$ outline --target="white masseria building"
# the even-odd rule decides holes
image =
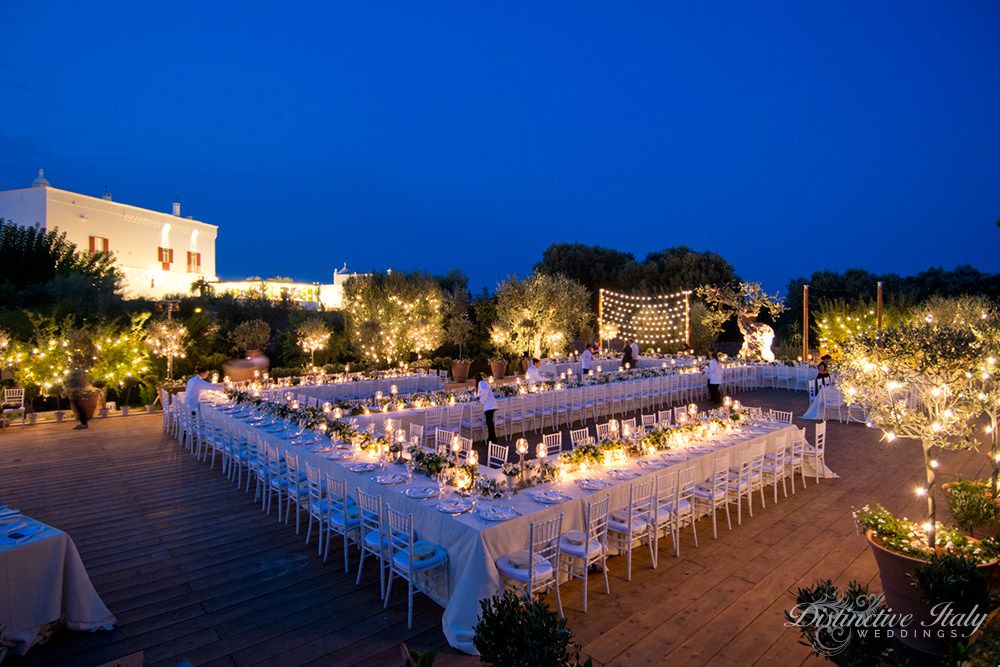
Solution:
[[[307,308],[341,309],[342,305],[343,283],[352,276],[345,268],[333,271],[333,284],[307,283],[281,279],[248,278],[244,280],[220,281],[216,274],[216,250],[217,226],[181,216],[179,203],[173,203],[173,213],[155,211],[112,201],[110,194],[94,197],[52,187],[41,169],[31,187],[0,192],[0,217],[22,226],[36,225],[65,233],[68,240],[84,251],[109,251],[114,254],[124,277],[124,290],[127,297],[162,298],[169,295],[190,295],[193,283],[201,279],[211,283],[218,294],[229,293],[239,298],[263,296],[273,300],[288,298]]]
[[[112,201],[110,194],[94,197],[52,187],[41,169],[38,174],[31,187],[0,192],[0,217],[22,226],[36,225],[65,233],[68,240],[84,251],[109,251],[115,255],[119,267],[124,274],[126,296],[160,298],[170,294],[190,294],[192,283],[200,279],[216,281],[216,240],[218,227],[180,215],[180,203],[174,203],[172,214],[147,209]]]

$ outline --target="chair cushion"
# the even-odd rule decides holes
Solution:
[[[529,579],[529,571],[527,565],[529,559],[528,550],[523,550],[501,557],[495,564],[502,575],[515,581],[527,583]],[[552,577],[554,571],[552,565],[542,556],[535,554],[532,568],[534,579],[538,581]]]
[[[628,517],[627,512],[616,511],[609,514],[608,530],[625,535],[629,532],[628,527]],[[645,531],[647,527],[647,522],[645,518],[633,514],[631,528],[633,533]]]
[[[425,540],[416,540],[413,545],[413,570],[422,570],[441,565],[447,562],[447,552],[440,546]],[[410,553],[408,547],[397,552],[392,560],[397,569],[406,570],[410,569]]]
[[[586,535],[581,531],[571,531],[563,535],[560,541],[560,549],[563,554],[578,558],[582,558],[585,556],[592,558],[602,553],[602,546],[600,540],[592,539],[589,544],[589,549],[585,555],[585,547]]]

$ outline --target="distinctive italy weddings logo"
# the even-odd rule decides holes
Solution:
[[[929,618],[918,620],[911,614],[896,613],[886,605],[884,595],[853,592],[857,594],[844,596],[822,594],[810,600],[799,599],[799,603],[785,613],[787,627],[797,627],[818,655],[833,656],[845,651],[853,642],[883,641],[908,638],[950,640],[969,639],[986,620],[988,614],[975,605],[968,611],[958,612],[951,601],[938,603],[931,608]]]

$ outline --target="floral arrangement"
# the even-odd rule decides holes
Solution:
[[[927,527],[903,517],[898,517],[881,505],[877,505],[873,508],[867,505],[853,509],[852,514],[860,531],[870,530],[882,546],[892,551],[928,561],[937,551],[958,555],[979,564],[988,562],[1000,557],[1000,542],[995,538],[977,542],[957,530],[938,523],[935,528],[936,536],[936,548],[932,549],[928,547]]]

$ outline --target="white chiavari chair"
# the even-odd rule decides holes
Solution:
[[[560,543],[559,572],[570,578],[582,580],[583,612],[587,613],[588,593],[588,573],[591,566],[599,565],[603,574],[606,594],[610,594],[607,566],[608,548],[608,509],[610,496],[605,494],[600,499],[584,499],[584,531],[569,531],[563,534]]]
[[[644,429],[653,429],[656,425],[656,414],[641,414],[641,424]]]
[[[626,581],[631,581],[632,558],[633,544],[647,542],[654,567],[656,563],[656,535],[652,522],[653,512],[656,502],[654,491],[654,478],[632,481],[629,486],[628,503],[625,508],[609,512],[608,535],[609,544],[626,553],[627,565]]]
[[[546,452],[546,456],[550,457],[558,455],[562,450],[563,443],[562,432],[559,431],[555,433],[543,435],[543,439],[542,444],[544,445]]]
[[[344,567],[345,572],[349,572],[349,544],[360,544],[361,538],[360,529],[361,525],[360,510],[352,498],[348,496],[346,482],[327,474],[325,478],[326,494],[326,522],[325,545],[323,551],[324,563],[328,559],[330,544],[333,535],[339,535],[342,540]]]
[[[365,560],[369,555],[375,558],[379,567],[380,581],[380,597],[385,597],[385,568],[388,557],[389,549],[383,514],[383,502],[381,497],[368,494],[358,488],[357,493],[357,503],[360,513],[360,559],[356,585],[360,585]]]
[[[285,466],[285,487],[286,499],[284,521],[287,526],[290,519],[291,508],[294,504],[296,520],[295,525],[296,535],[300,534],[300,517],[302,508],[308,504],[308,494],[305,473],[299,469],[299,456],[287,451],[284,456]]]
[[[500,445],[496,443],[488,443],[487,467],[492,468],[500,468],[508,461],[509,446]]]
[[[575,449],[581,445],[593,442],[593,438],[590,434],[589,428],[583,428],[570,431],[570,436],[572,448]]]
[[[412,514],[403,514],[386,506],[386,534],[388,550],[389,577],[384,597],[384,608],[388,607],[394,578],[399,577],[408,582],[408,628],[413,629],[413,600],[415,592],[423,592],[433,599],[447,599],[450,589],[447,552],[440,546],[426,540],[415,540]],[[442,578],[444,583],[443,591],[441,585]]]
[[[563,514],[561,513],[556,517],[533,522],[529,526],[529,548],[500,557],[495,563],[506,587],[523,592],[528,597],[543,593],[550,588],[554,589],[559,615],[563,615],[559,589],[558,567],[560,560],[560,554]]]
[[[325,525],[327,518],[327,507],[323,489],[323,476],[319,470],[306,462],[306,484],[307,504],[309,519],[306,538],[306,545],[310,541],[314,522],[318,523],[317,536],[317,555],[322,554],[324,541]]]
[[[713,474],[707,481],[696,484],[692,494],[699,516],[708,514],[712,515],[713,535],[714,540],[718,538],[717,525],[717,513],[719,509],[724,508],[726,513],[727,525],[731,531],[731,517],[729,509],[729,489],[730,483],[729,456],[727,452],[722,452],[716,456],[713,462]]]
[[[764,483],[772,485],[774,503],[778,502],[778,492],[777,487],[780,480],[782,486],[783,494],[787,499],[787,492],[786,439],[783,433],[777,433],[769,445],[770,451],[766,452],[762,469]]]
[[[802,449],[802,456],[812,463],[814,471],[816,484],[819,483],[821,473],[825,468],[825,451],[826,431],[827,423],[824,421],[817,424],[815,430],[815,437],[814,444],[811,445],[807,442]]]

